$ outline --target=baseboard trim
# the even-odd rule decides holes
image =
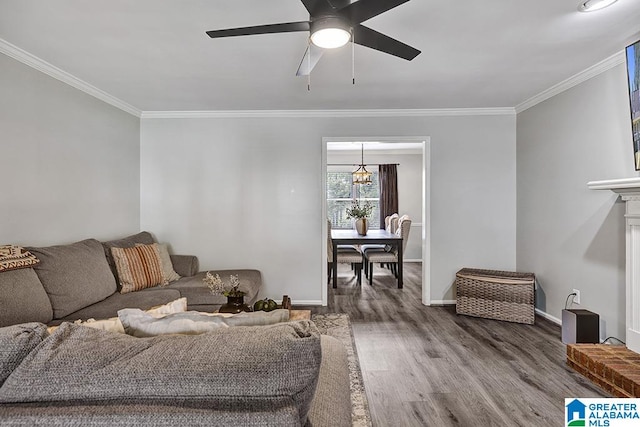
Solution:
[[[431,300],[429,305],[434,306],[443,306],[454,305],[456,304],[456,300]]]
[[[561,325],[562,323],[560,319],[545,312],[537,308],[535,308],[535,313],[540,316],[558,325]]]
[[[322,306],[322,300],[292,300],[292,305],[312,306]]]

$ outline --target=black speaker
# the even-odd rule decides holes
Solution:
[[[562,311],[562,341],[564,344],[585,343],[599,343],[599,315],[588,310],[582,309],[566,309]]]

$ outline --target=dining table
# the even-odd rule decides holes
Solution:
[[[403,287],[403,252],[402,237],[396,234],[383,229],[369,229],[365,235],[359,235],[355,229],[331,229],[331,237],[333,248],[333,257],[332,261],[333,277],[333,288],[337,288],[337,264],[338,245],[361,245],[378,244],[389,245],[396,248],[398,257],[397,286],[401,290]]]

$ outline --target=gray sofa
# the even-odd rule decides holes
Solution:
[[[283,426],[344,427],[352,425],[347,355],[344,346],[333,337],[320,336],[312,321],[298,321],[265,326],[231,327],[200,335],[168,335],[149,338],[139,338],[65,322],[49,336],[45,324],[30,323],[0,328],[0,426],[111,426],[115,425],[158,426]]]
[[[227,298],[211,294],[202,281],[205,272],[198,272],[197,258],[192,256],[171,256],[174,269],[182,278],[166,286],[122,294],[118,291],[117,276],[110,254],[110,247],[131,247],[137,243],[150,244],[155,241],[150,233],[144,232],[115,241],[102,242],[92,239],[65,245],[29,249],[41,262],[33,268],[24,268],[0,273],[0,426],[61,426],[164,425],[251,426],[351,426],[350,386],[347,353],[341,342],[329,336],[320,336],[312,321],[289,322],[266,326],[237,326],[199,335],[172,335],[142,338],[92,328],[67,321],[116,317],[118,310],[128,307],[147,309],[186,296],[189,310],[215,311]],[[245,303],[254,303],[262,283],[258,270],[217,270],[222,278],[238,273],[241,289],[247,292]],[[46,326],[61,324],[50,336]]]
[[[227,301],[225,296],[212,294],[202,280],[207,272],[198,272],[198,257],[185,255],[171,255],[171,260],[175,271],[182,277],[166,286],[160,286],[123,294],[119,292],[116,267],[111,254],[111,247],[131,247],[137,244],[151,244],[156,242],[150,233],[142,232],[122,239],[104,242],[90,239],[70,244],[46,247],[27,247],[41,262],[32,268],[13,270],[0,273],[0,327],[27,322],[38,322],[54,325],[67,321],[108,318],[117,316],[117,311],[123,308],[136,308],[147,309],[186,296],[189,310],[214,312]],[[226,282],[230,274],[239,275],[240,289],[246,292],[245,303],[254,304],[262,284],[261,272],[257,270],[244,269],[216,271]]]

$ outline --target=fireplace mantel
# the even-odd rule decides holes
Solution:
[[[619,194],[638,193],[640,194],[640,177],[636,178],[630,178],[610,180],[592,181],[587,184],[589,189],[594,190],[610,190],[614,192]]]
[[[640,178],[628,178],[624,179],[597,181],[588,182],[588,188],[594,190],[609,190],[619,194],[626,205],[625,219],[626,225],[626,335],[625,341],[628,348],[636,353],[640,353]]]

